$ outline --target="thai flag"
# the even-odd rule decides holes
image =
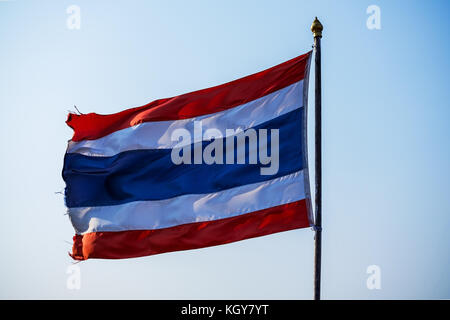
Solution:
[[[312,223],[307,158],[306,129],[307,83],[311,51],[264,71],[218,86],[152,102],[143,106],[108,115],[90,114],[69,114],[67,123],[74,131],[73,139],[69,141],[64,160],[63,177],[66,183],[65,199],[70,219],[76,232],[71,256],[75,259],[102,258],[112,259],[127,258],[212,246],[299,228],[309,227]]]

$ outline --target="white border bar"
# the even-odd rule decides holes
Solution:
[[[189,223],[217,220],[261,210],[280,205],[305,199],[304,172],[302,170],[297,172],[270,180],[241,186],[210,194],[194,194],[184,195],[168,199],[153,201],[137,201],[115,206],[81,207],[68,209],[69,216],[77,234],[106,231],[147,230],[166,228]]]

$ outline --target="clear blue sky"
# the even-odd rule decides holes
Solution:
[[[323,299],[412,299],[450,298],[450,160],[449,59],[450,3],[446,1],[194,1],[108,1],[96,0],[46,1],[16,0],[0,2],[0,141],[3,152],[0,158],[0,255],[0,298],[43,298],[252,299],[308,299],[312,298],[313,256],[313,231],[302,229],[216,247],[126,260],[90,260],[78,264],[81,271],[81,290],[68,290],[66,269],[73,263],[68,255],[74,231],[65,212],[63,196],[55,193],[64,189],[61,173],[66,144],[73,132],[65,124],[67,112],[75,104],[83,112],[111,113],[163,98],[222,83],[262,70],[310,50],[313,41],[309,26],[317,15],[325,27],[322,45],[323,71]],[[366,9],[373,3],[381,8],[381,30],[368,30]],[[381,290],[368,290],[366,269],[370,264],[381,267]],[[68,30],[66,7],[75,4],[81,8],[81,30]]]

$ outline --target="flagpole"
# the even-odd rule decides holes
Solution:
[[[315,227],[315,245],[314,268],[314,300],[320,300],[321,286],[321,255],[322,233],[322,160],[321,137],[321,42],[323,26],[316,17],[311,27],[314,37],[315,59],[315,217],[314,221]]]

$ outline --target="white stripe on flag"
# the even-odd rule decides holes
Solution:
[[[192,194],[180,196],[169,199],[153,201],[139,201],[113,206],[81,207],[68,209],[69,215],[77,234],[106,231],[145,230],[160,229],[190,223],[217,220],[236,216],[300,200],[305,199],[304,182],[304,172],[302,170],[285,176],[262,182],[241,186],[210,194]]]

